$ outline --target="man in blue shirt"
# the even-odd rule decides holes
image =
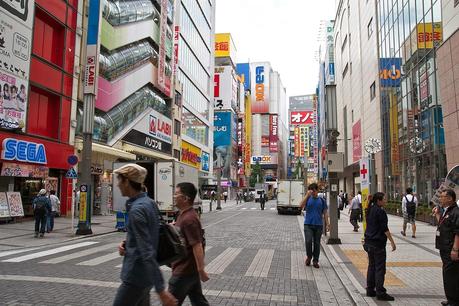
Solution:
[[[329,231],[329,224],[328,207],[324,198],[320,198],[318,195],[318,185],[314,183],[309,185],[307,195],[300,205],[301,210],[305,209],[304,226],[305,243],[307,256],[304,263],[309,266],[312,260],[314,268],[319,268],[320,243],[321,235],[325,224],[326,231]]]
[[[117,176],[118,182],[118,186],[123,196],[129,197],[126,203],[126,210],[129,214],[126,240],[119,245],[119,252],[121,256],[124,256],[121,277],[122,283],[119,288],[113,306],[145,306],[150,305],[150,291],[153,286],[158,294],[163,305],[177,305],[176,299],[165,289],[164,280],[156,260],[159,237],[159,217],[155,208],[156,203],[148,197],[147,193],[142,191],[142,185],[147,174],[147,170],[136,164],[128,164],[114,171]]]

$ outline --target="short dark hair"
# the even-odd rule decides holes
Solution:
[[[50,193],[50,195],[55,195],[56,193],[56,191],[55,190],[51,190]]]
[[[409,186],[406,190],[406,191],[407,194],[411,194],[413,191],[414,190],[410,187]]]
[[[361,191],[358,191],[358,194],[361,195]]]
[[[313,190],[318,191],[319,189],[318,184],[316,183],[312,183],[308,186],[308,190]]]
[[[454,202],[456,202],[456,194],[454,190],[450,189],[446,189],[442,192],[446,193],[447,196],[451,197]]]
[[[136,191],[138,192],[142,191],[142,184],[140,183],[134,182],[128,179],[128,178],[121,174],[118,174],[118,179],[123,180],[127,180],[132,188]]]
[[[197,194],[197,190],[194,184],[187,182],[178,183],[176,187],[179,188],[181,193],[182,193],[190,199],[191,203],[194,203],[195,198]]]
[[[372,200],[374,204],[377,204],[377,201],[382,201],[384,199],[385,195],[385,194],[381,192],[377,192],[373,195]]]

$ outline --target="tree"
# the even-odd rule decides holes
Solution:
[[[262,183],[263,181],[261,167],[258,161],[257,161],[255,165],[252,166],[252,170],[251,175],[249,181],[249,183],[251,187],[255,187],[255,184],[258,183]]]

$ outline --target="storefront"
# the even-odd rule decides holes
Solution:
[[[25,216],[29,216],[33,215],[32,204],[33,199],[38,193],[40,189],[44,188],[49,191],[54,189],[61,200],[60,214],[66,214],[71,209],[72,189],[71,181],[65,178],[65,174],[69,167],[67,160],[68,156],[72,155],[74,151],[73,147],[68,145],[20,135],[0,131],[1,155],[0,192],[18,192],[20,195]]]

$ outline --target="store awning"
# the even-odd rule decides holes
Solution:
[[[146,149],[141,147],[132,145],[125,143],[123,143],[122,147],[125,151],[139,154],[140,155],[146,156],[159,159],[162,160],[173,160],[175,159],[171,157],[173,156],[163,154],[155,151]]]
[[[95,152],[109,155],[129,160],[136,160],[136,155],[126,151],[114,148],[96,143],[92,143],[92,151]],[[80,150],[83,148],[83,144],[81,141],[77,141],[75,145],[76,149]]]

